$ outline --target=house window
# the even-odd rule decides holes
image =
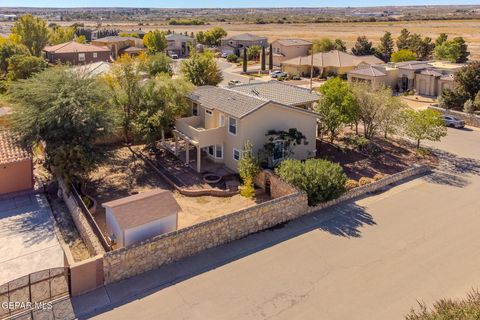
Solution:
[[[223,127],[225,124],[225,116],[222,112],[219,116],[219,127]]]
[[[233,159],[237,161],[240,160],[241,156],[241,151],[237,149],[234,148],[233,151]]]
[[[215,157],[219,159],[222,159],[223,157],[223,146],[221,145],[215,145]]]
[[[78,60],[81,61],[85,61],[85,53],[79,53],[78,56]]]
[[[233,135],[237,135],[237,120],[234,118],[229,117],[229,130],[228,128],[229,133]]]
[[[273,160],[276,161],[280,160],[284,158],[284,142],[282,141],[276,141],[274,146],[273,155]]]
[[[97,52],[93,52],[93,58],[97,58],[98,56]]]
[[[198,105],[197,103],[193,103],[192,106],[192,115],[194,116],[198,116]]]
[[[205,109],[205,113],[207,116],[211,116],[212,115],[212,111],[210,110]]]
[[[214,151],[214,146],[212,145],[208,147],[208,153],[209,155],[214,156],[215,150]]]

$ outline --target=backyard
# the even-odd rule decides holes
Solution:
[[[89,177],[90,182],[86,189],[87,193],[95,198],[98,203],[94,216],[99,226],[106,235],[105,210],[100,204],[134,194],[159,188],[172,191],[175,198],[182,210],[179,214],[178,223],[178,229],[183,228],[248,207],[270,199],[264,194],[259,194],[254,200],[243,197],[238,194],[230,197],[219,197],[207,196],[189,197],[181,194],[173,188],[151,167],[130,151],[128,147],[118,146],[110,146],[105,148],[109,155]],[[135,150],[142,149],[143,146],[134,146]]]

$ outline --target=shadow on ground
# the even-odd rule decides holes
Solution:
[[[86,319],[148,295],[170,286],[260,251],[301,235],[316,230],[327,232],[333,235],[351,238],[361,237],[361,228],[365,226],[371,226],[376,224],[371,215],[362,207],[353,202],[347,202],[335,208],[328,209],[302,217],[297,219],[256,233],[239,240],[207,250],[179,261],[139,275],[95,290],[79,297],[72,298],[75,314],[81,319]]]
[[[480,160],[469,158],[460,157],[454,154],[441,150],[433,150],[439,159],[439,167],[431,174],[424,177],[426,181],[433,183],[452,186],[462,188],[470,184],[468,177],[468,175],[480,175]]]

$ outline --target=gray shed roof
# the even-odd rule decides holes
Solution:
[[[172,34],[174,33],[166,35],[166,40],[170,40],[185,41],[193,41],[193,38],[186,36],[182,34]]]
[[[247,33],[242,34],[231,36],[230,39],[240,41],[251,41],[264,40],[268,39],[266,37],[262,37]]]
[[[283,104],[293,106],[315,102],[319,100],[319,95],[314,92],[312,92],[308,89],[285,83],[274,80],[266,82],[261,82],[249,84],[229,86],[228,88],[232,90],[244,93],[251,96],[260,98],[261,99],[274,101]]]
[[[353,70],[348,72],[350,74],[358,75],[362,75],[376,77],[386,76],[387,75],[383,72],[371,66],[370,67]]]

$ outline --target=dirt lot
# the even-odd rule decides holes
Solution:
[[[101,229],[106,233],[105,214],[101,204],[105,202],[117,199],[139,192],[143,192],[159,188],[173,191],[171,187],[152,169],[140,159],[133,156],[131,152],[125,147],[109,147],[110,157],[94,172],[90,176],[91,183],[87,188],[87,192],[95,198],[98,202],[97,211],[95,214],[95,218]],[[174,196],[182,210],[179,216],[179,228],[183,228],[195,224],[245,208],[267,200],[269,198],[265,195],[261,194],[254,199],[248,199],[238,195],[231,197],[212,197],[208,196],[194,197],[186,197],[175,191]]]
[[[385,31],[390,31],[394,37],[398,36],[403,28],[407,28],[411,32],[419,33],[424,36],[428,36],[434,39],[442,32],[447,33],[452,38],[458,36],[464,37],[468,44],[473,59],[480,59],[480,37],[478,37],[478,31],[480,27],[480,20],[467,20],[463,21],[455,20],[446,20],[444,21],[417,21],[383,22],[343,23],[292,24],[253,24],[231,23],[213,22],[209,25],[197,26],[173,26],[151,22],[147,25],[142,26],[142,29],[147,31],[152,29],[173,30],[177,32],[196,32],[201,30],[205,30],[217,25],[222,27],[227,31],[230,36],[246,32],[258,35],[267,36],[270,41],[280,38],[300,38],[311,40],[324,37],[333,38],[340,38],[346,42],[348,49],[352,47],[358,36],[365,35],[376,44]],[[127,30],[134,28],[138,28],[138,22],[132,22],[130,23],[106,23],[105,26],[109,26],[116,27]],[[85,22],[85,24],[94,26],[93,22]],[[62,23],[70,25],[74,21]]]
[[[416,150],[415,146],[411,143],[402,139],[391,139],[387,140],[378,138],[373,139],[375,148],[361,149],[346,143],[345,136],[340,138],[333,144],[323,141],[320,143],[317,139],[317,157],[339,163],[343,167],[345,172],[349,178],[357,180],[363,177],[373,178],[376,174],[389,175],[402,171],[416,163],[421,164],[436,165],[437,161],[436,157],[432,155],[419,155]]]

